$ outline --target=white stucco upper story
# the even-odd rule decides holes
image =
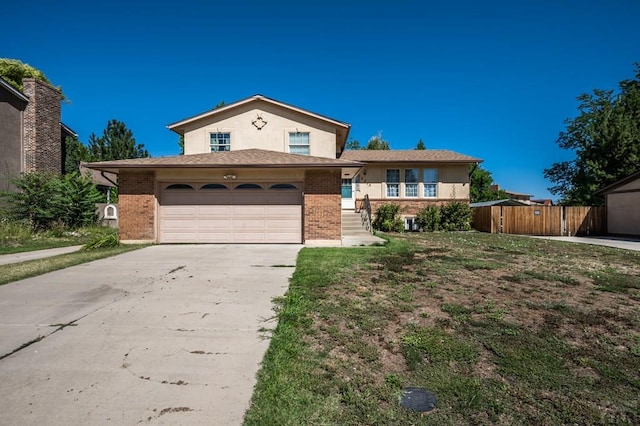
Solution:
[[[328,158],[337,158],[344,148],[350,125],[286,104],[258,95],[251,97],[169,125],[168,128],[184,136],[184,155],[195,154],[219,151],[231,151],[247,149],[258,149]]]

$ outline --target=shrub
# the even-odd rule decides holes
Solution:
[[[459,202],[453,202],[442,206],[440,210],[442,230],[451,231],[467,231],[471,229],[472,213],[470,206],[468,204]]]
[[[441,218],[440,207],[433,205],[424,208],[419,211],[416,216],[416,221],[419,227],[425,232],[436,231],[440,229],[441,222]]]
[[[10,220],[17,221],[26,220],[33,230],[45,230],[60,226],[74,228],[91,224],[95,222],[95,203],[100,201],[102,197],[91,180],[76,173],[61,176],[42,172],[24,174],[12,181],[19,191],[1,194],[7,200],[6,214]]]
[[[395,204],[383,204],[376,209],[375,218],[372,225],[375,230],[386,232],[404,232],[404,222],[400,216],[399,217],[400,206]]]

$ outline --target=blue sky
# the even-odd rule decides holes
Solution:
[[[364,143],[379,131],[394,149],[413,149],[421,137],[429,149],[449,149],[484,159],[483,165],[503,188],[551,199],[542,171],[554,162],[573,158],[572,153],[557,148],[557,134],[565,128],[564,120],[578,115],[576,96],[596,88],[614,89],[619,81],[634,76],[634,62],[640,61],[640,0],[428,1],[331,0],[215,1],[197,0],[141,2],[127,1],[37,1],[3,4],[3,29],[0,35],[0,57],[16,58],[42,70],[55,85],[60,85],[70,102],[63,105],[63,121],[77,132],[84,143],[92,132],[100,135],[109,119],[123,120],[154,157],[178,154],[177,137],[165,125],[212,108],[221,100],[228,103],[259,93],[352,124],[351,137]]]

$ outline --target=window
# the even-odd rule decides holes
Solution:
[[[399,197],[399,193],[400,171],[399,169],[386,169],[386,193],[387,197],[395,198]]]
[[[226,185],[215,183],[209,183],[211,184],[206,184],[201,187],[200,189],[228,189]]]
[[[277,184],[271,185],[269,189],[289,190],[297,190],[297,188],[295,185],[286,183],[279,183],[281,184]]]
[[[230,151],[230,133],[210,133],[210,148],[211,152],[217,152]]]
[[[405,197],[418,197],[418,190],[419,174],[418,169],[405,169]]]
[[[244,184],[237,185],[235,189],[263,189],[260,185],[251,183],[246,183]]]
[[[177,189],[179,190],[186,189],[192,190],[194,189],[191,185],[185,184],[172,184],[166,187],[167,190]]]
[[[292,154],[310,155],[309,132],[289,132],[289,152]]]
[[[428,197],[433,198],[437,197],[437,193],[438,171],[434,167],[429,169],[424,169],[423,171],[424,193],[424,197]]]

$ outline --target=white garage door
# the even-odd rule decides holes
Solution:
[[[188,183],[170,184],[164,183],[160,199],[159,230],[160,243],[302,243],[302,195],[300,185],[286,184],[248,184]]]

